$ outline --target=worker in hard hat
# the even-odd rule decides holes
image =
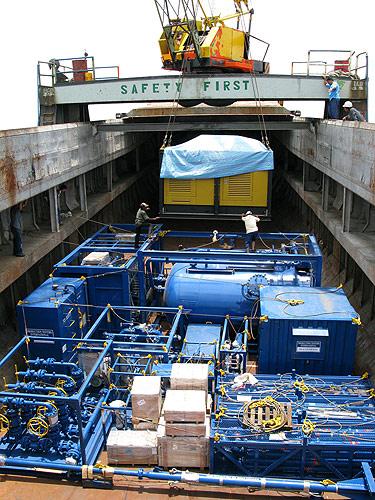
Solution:
[[[339,85],[332,76],[328,75],[327,77],[324,77],[324,83],[328,90],[329,101],[328,104],[328,118],[333,119],[339,119],[340,89]]]
[[[243,214],[242,213],[241,220],[245,223],[246,233],[245,242],[246,250],[249,254],[250,250],[255,251],[255,243],[258,236],[258,228],[257,224],[260,220],[258,217],[254,216],[250,210]]]
[[[136,215],[135,220],[136,233],[135,242],[135,248],[139,247],[140,236],[143,227],[147,226],[151,223],[160,220],[160,217],[150,218],[147,212],[149,212],[150,208],[146,202],[141,203]]]
[[[351,101],[346,101],[343,106],[344,110],[346,114],[343,118],[343,120],[348,121],[355,121],[364,122],[365,120],[363,116],[360,112],[360,111],[353,107],[353,105]]]

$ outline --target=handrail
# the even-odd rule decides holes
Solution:
[[[75,79],[74,76],[80,74],[92,73],[92,80],[99,80],[120,79],[119,65],[103,66],[95,66],[94,56],[83,56],[81,57],[59,58],[52,59],[49,61],[38,61],[37,66],[37,80],[38,86],[42,86],[42,78],[51,78],[49,86],[52,87],[62,82],[57,81],[57,74],[68,75],[73,75],[72,80],[64,82],[64,84],[73,83]],[[73,61],[80,61],[84,60],[88,61],[87,68],[81,69],[75,69],[69,64]],[[101,70],[115,70],[115,75],[99,77],[97,76],[97,72]],[[50,68],[48,72],[42,68],[43,64]],[[67,64],[60,64],[65,62],[70,62]]]
[[[321,53],[330,54],[334,57],[335,54],[345,54],[347,58],[343,63],[347,69],[348,76],[354,76],[358,79],[358,70],[365,69],[365,80],[368,76],[368,56],[366,50],[356,55],[355,51],[345,50],[316,49],[308,50],[307,61],[293,61],[291,65],[291,75],[303,75],[310,76],[312,67],[323,66],[324,68],[324,75],[331,71],[335,71],[335,66],[337,66],[337,61],[333,58],[333,62],[329,62],[321,60],[312,60],[311,58],[312,54]],[[300,72],[296,72],[295,66],[299,64],[306,64],[306,71]],[[364,56],[365,60],[364,64],[360,65],[360,58]],[[353,68],[353,58],[355,55],[355,64]],[[345,69],[344,73],[346,73]]]
[[[250,34],[250,38],[252,38],[259,41],[260,42],[266,45],[267,45],[262,59],[263,63],[268,52],[270,45],[271,44],[255,36]]]

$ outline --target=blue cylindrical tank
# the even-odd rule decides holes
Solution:
[[[239,317],[250,316],[255,302],[259,297],[259,285],[293,285],[312,286],[312,278],[306,273],[299,273],[293,265],[266,263],[257,263],[255,271],[250,267],[237,267],[233,265],[211,264],[174,264],[166,282],[164,297],[164,303],[169,307],[175,307],[182,305],[187,309],[191,309],[190,318],[194,322],[211,321],[220,321],[226,314]]]

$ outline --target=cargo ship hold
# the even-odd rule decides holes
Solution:
[[[123,79],[117,66],[101,66],[89,55],[37,62],[39,123],[35,128],[0,131],[0,332],[0,497],[5,498],[104,498],[167,497],[220,498],[271,497],[370,498],[375,492],[375,125],[368,122],[368,55],[346,50],[310,50],[304,62],[292,63],[291,74],[274,74],[267,58],[269,44],[255,36],[251,28],[254,11],[247,0],[234,0],[234,13],[210,15],[203,1],[155,0],[155,19],[161,20],[160,50],[164,74]],[[131,109],[110,120],[90,121],[89,105],[127,103]],[[304,118],[290,108],[292,102],[325,102],[325,118]],[[253,58],[251,49],[256,42],[264,45],[262,55]]]

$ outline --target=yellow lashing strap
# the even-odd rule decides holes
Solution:
[[[302,431],[306,436],[310,436],[314,430],[315,428],[315,424],[314,424],[309,420],[305,418],[305,419],[302,425]]]
[[[334,485],[337,484],[333,481],[329,479],[325,479],[321,481],[321,485],[322,484],[326,486],[330,485]]]
[[[214,436],[214,440],[215,442],[219,442],[221,438],[220,434],[219,433],[215,433]]]
[[[309,388],[308,387],[303,380],[301,381],[295,381],[294,383],[294,387],[300,390],[301,390],[302,393],[306,393],[309,392]]]
[[[289,299],[286,301],[289,305],[294,306],[300,305],[305,303],[304,302],[302,299],[301,299]]]
[[[218,411],[215,416],[215,419],[218,420],[223,416],[225,416],[225,410],[227,410],[223,407],[220,407],[218,410]]]

